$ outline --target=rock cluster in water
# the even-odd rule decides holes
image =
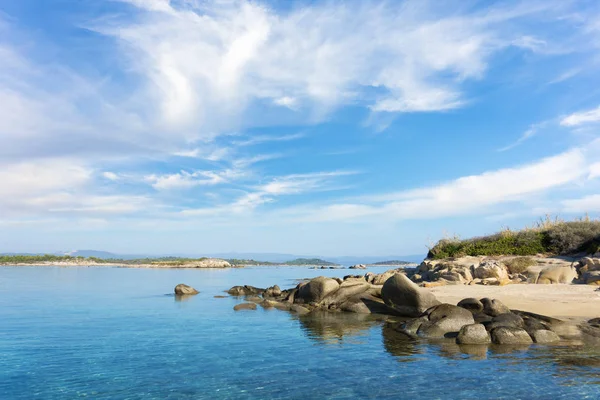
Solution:
[[[363,276],[349,275],[341,279],[320,276],[298,284],[295,288],[283,290],[277,285],[267,288],[259,288],[252,286],[235,286],[228,290],[229,295],[244,296],[250,303],[239,304],[236,309],[248,309],[253,302],[265,308],[275,308],[301,314],[316,312],[348,312],[362,314],[380,314],[403,318],[402,322],[388,322],[388,327],[407,336],[429,339],[451,339],[462,345],[527,345],[533,343],[554,343],[566,338],[579,337],[583,334],[600,339],[600,317],[578,327],[554,318],[518,310],[511,310],[498,300],[486,298],[481,299],[467,298],[460,301],[457,305],[443,304],[431,293],[415,284],[400,268],[380,274],[367,273]],[[494,268],[488,264],[483,268]]]

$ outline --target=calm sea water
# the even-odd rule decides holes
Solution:
[[[350,398],[477,399],[600,399],[600,349],[574,346],[531,347],[527,350],[462,348],[448,343],[435,344],[411,341],[384,327],[382,322],[370,317],[332,314],[301,317],[275,310],[233,312],[236,298],[214,299],[224,290],[236,284],[295,286],[297,279],[320,275],[341,276],[350,271],[263,267],[222,270],[186,270],[98,268],[0,267],[0,399],[69,399],[83,397],[102,399],[342,399]],[[170,294],[177,283],[188,283],[202,292],[198,295],[181,302]],[[386,268],[372,268],[378,273]]]

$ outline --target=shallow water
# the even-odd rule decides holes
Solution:
[[[600,348],[574,346],[532,346],[527,349],[461,347],[448,343],[415,342],[399,335],[376,318],[342,314],[320,314],[300,317],[278,310],[232,311],[238,299],[212,297],[237,284],[294,286],[297,279],[320,275],[335,276],[366,272],[343,270],[315,270],[299,267],[263,267],[217,270],[182,270],[107,268],[0,267],[0,399],[59,399],[83,397],[113,399],[313,399],[378,398],[468,399],[472,398],[523,399],[600,398]],[[187,283],[202,292],[181,302],[169,293],[177,283]],[[388,268],[372,268],[377,273]]]

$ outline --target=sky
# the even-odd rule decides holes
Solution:
[[[529,226],[547,214],[567,219],[600,215],[600,4],[596,1],[543,0],[511,1],[421,1],[69,0],[0,0],[0,252],[43,252],[79,249],[152,254],[205,254],[219,252],[270,252],[329,255],[419,254],[443,236],[467,237]]]

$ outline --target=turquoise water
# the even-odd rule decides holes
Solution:
[[[0,267],[0,399],[67,399],[83,397],[105,399],[333,399],[359,398],[468,399],[472,398],[525,399],[600,399],[600,349],[573,346],[531,347],[527,350],[460,348],[453,344],[415,342],[399,336],[375,318],[334,314],[299,317],[278,310],[234,311],[235,298],[216,299],[212,297],[237,284],[294,286],[296,279],[320,275],[341,276],[354,272],[346,270],[312,270],[304,268],[254,268],[219,270],[186,270],[98,268]],[[202,292],[184,301],[179,301],[169,293],[177,283],[188,283]],[[372,268],[378,273],[387,268]]]

